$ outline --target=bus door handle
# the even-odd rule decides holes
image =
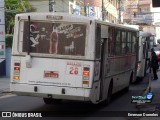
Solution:
[[[31,68],[32,66],[31,60],[31,56],[30,55],[26,55],[25,59],[26,63],[26,68]]]

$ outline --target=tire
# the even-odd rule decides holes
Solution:
[[[60,99],[47,98],[43,98],[44,103],[47,104],[58,104],[62,102],[62,100]]]
[[[43,98],[44,103],[47,104],[53,104],[53,99],[51,98]]]
[[[106,106],[110,103],[112,99],[112,95],[113,83],[111,82],[109,86],[108,92],[107,99],[100,103],[99,105],[102,106]]]
[[[131,73],[129,84],[129,85],[133,83],[134,83],[133,80],[133,73]]]
[[[127,92],[129,91],[129,87],[128,85],[125,89],[124,87],[124,91]]]
[[[130,85],[134,82],[132,82],[133,78],[133,72],[130,77],[129,85],[126,87],[124,89],[125,92],[128,92],[129,90]],[[137,79],[136,81],[133,83],[136,83]]]
[[[108,93],[106,101],[106,105],[107,105],[111,102],[112,98],[112,93],[113,85],[112,81],[109,86]]]
[[[53,99],[53,104],[58,104],[62,103],[62,100],[60,99]]]

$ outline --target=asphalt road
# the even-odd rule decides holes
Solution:
[[[6,94],[0,97],[0,111],[23,112],[29,111],[36,112],[44,112],[48,111],[48,112],[53,114],[57,117],[52,116],[57,120],[58,119],[63,119],[62,117],[58,117],[65,114],[66,116],[66,113],[70,115],[67,118],[73,117],[72,118],[81,119],[95,119],[97,120],[98,117],[102,119],[103,118],[109,115],[114,116],[116,117],[111,117],[113,118],[107,117],[108,120],[133,120],[129,118],[131,117],[124,118],[126,117],[117,117],[117,115],[120,115],[125,113],[129,111],[138,111],[137,107],[136,109],[136,104],[131,103],[131,96],[136,95],[142,95],[146,89],[148,84],[147,77],[146,78],[146,79],[138,84],[134,84],[130,86],[130,90],[127,93],[122,91],[114,95],[112,102],[107,106],[99,106],[87,103],[85,103],[74,101],[63,101],[62,104],[52,105],[47,105],[44,103],[42,98],[34,97],[22,96],[18,96],[11,94]],[[76,114],[74,113],[79,113],[77,117],[73,116]],[[8,118],[9,120],[12,119],[17,119],[15,118]],[[54,113],[57,112],[58,110],[58,113]],[[7,118],[2,118],[5,119]]]

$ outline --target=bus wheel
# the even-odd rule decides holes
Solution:
[[[44,103],[47,104],[53,104],[53,99],[51,98],[43,98]]]
[[[111,82],[109,86],[107,98],[105,102],[106,102],[106,106],[107,105],[111,102],[112,96],[113,83]]]
[[[109,86],[108,92],[107,99],[100,103],[99,105],[102,106],[106,106],[111,102],[112,94],[113,83],[111,82]]]
[[[63,101],[61,99],[53,99],[53,104],[59,104]]]
[[[132,83],[133,77],[133,72],[130,77],[129,85],[125,88],[124,89],[125,92],[128,92],[129,90],[130,84]]]

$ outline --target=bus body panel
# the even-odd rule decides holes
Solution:
[[[83,68],[86,67],[90,69],[89,74],[90,72],[89,81],[89,86],[87,87],[91,88],[92,86],[92,85],[94,62],[89,61],[71,60],[58,59],[46,58],[40,58],[32,57],[31,60],[31,68],[27,68],[26,65],[26,58],[24,57],[19,57],[15,56],[11,58],[13,62],[20,62],[20,79],[18,80],[12,80],[18,83],[25,84],[30,84],[49,85],[61,86],[76,87],[84,87],[82,86],[83,76]],[[12,71],[14,71],[14,63],[12,63]],[[46,78],[45,76],[46,73]]]
[[[130,77],[133,71],[134,73],[135,71],[135,64],[134,64],[136,61],[136,57],[131,55],[127,55],[124,57],[122,57],[108,58],[109,63],[108,61],[108,71],[106,71],[106,77],[109,77],[106,79],[110,79],[108,81],[112,79],[113,79],[114,85],[113,83],[114,87],[113,85],[114,89],[113,87],[113,93],[115,93],[120,90],[128,86],[129,85]],[[124,70],[125,68],[125,72]],[[127,77],[127,81],[126,79]],[[130,64],[131,63],[133,64]]]
[[[127,32],[138,32],[135,29],[116,24],[98,21],[94,20],[95,19],[80,16],[68,15],[61,13],[46,13],[42,14],[34,13],[29,13],[25,14],[20,14],[16,16],[16,20],[14,38],[12,53],[11,66],[11,91],[18,95],[35,96],[47,98],[60,99],[77,100],[86,101],[90,101],[95,104],[107,99],[109,87],[112,81],[113,83],[112,94],[124,88],[129,86],[130,79],[131,75],[135,72],[136,55],[133,53],[125,55],[126,54],[121,55],[109,56],[108,49],[108,38],[102,38],[104,37],[108,37],[109,28],[110,26],[116,29],[119,29],[121,33],[123,31]],[[32,40],[26,36],[27,30],[30,31],[29,28],[25,28],[29,22],[25,24],[25,21],[29,21],[27,16],[30,16],[32,22],[34,22],[39,25],[39,29],[51,25],[57,24],[65,25],[59,29],[62,31],[58,34],[60,35],[63,30],[63,36],[68,36],[62,43],[63,37],[61,37],[61,44],[59,43],[61,49],[66,49],[65,54],[63,52],[48,53],[48,47],[45,54],[38,51],[27,51],[26,47],[24,41],[24,39],[27,44],[27,40]],[[74,46],[76,44],[67,44],[67,38],[73,36],[71,35],[66,35],[70,29],[73,29],[69,32],[75,32],[73,35],[78,35],[75,33],[79,32],[79,28],[75,29],[78,23],[79,27],[83,26],[86,29],[81,31],[85,36],[80,39],[77,39],[77,41],[85,41],[85,43],[79,44],[78,43],[76,47],[81,50],[77,51],[80,52],[84,50],[83,54],[76,54],[72,51],[75,47]],[[102,58],[102,48],[103,40],[107,40],[106,45],[103,52],[104,56]],[[104,27],[105,29],[97,29],[97,23]],[[73,23],[69,29],[65,26],[72,24]],[[70,41],[71,43],[75,40],[77,36]],[[48,34],[48,37],[52,38],[52,33],[50,37]],[[46,44],[42,44],[42,49],[44,46]],[[68,54],[69,52],[73,52],[73,54]],[[101,36],[101,32],[103,32],[103,36]],[[41,46],[37,49],[41,50]],[[83,36],[81,33],[79,37]],[[44,22],[41,25],[40,22]],[[25,47],[25,50],[22,48]],[[65,33],[64,29],[66,29]]]
[[[12,92],[18,95],[27,96],[28,96],[44,97],[45,98],[51,97],[57,99],[76,100],[87,101],[91,101],[90,94],[90,89],[78,88],[64,87],[52,86],[42,85],[44,86],[40,85],[36,85],[24,84],[12,84],[12,86],[11,90],[15,92]],[[36,86],[38,90],[36,93],[34,90],[34,89]],[[62,94],[62,89],[65,89],[65,94]]]
[[[12,77],[11,80],[11,91],[16,94],[19,95],[31,96],[44,97],[48,97],[49,94],[53,97],[51,98],[60,99],[76,100],[87,101],[91,101],[96,104],[98,99],[99,99],[99,81],[96,77],[100,75],[98,73],[95,77],[94,75],[95,70],[96,71],[94,64],[95,64],[94,61],[90,61],[70,60],[59,59],[45,58],[39,58],[35,57],[31,58],[31,63],[32,67],[27,69],[26,64],[26,57],[12,56],[12,61],[11,65],[12,71],[14,71],[15,66],[13,65],[17,62],[21,63],[20,64],[20,79],[15,81]],[[83,84],[83,69],[84,67],[88,67],[90,76],[89,77],[89,84]],[[46,71],[52,71],[58,73],[59,77],[57,78],[45,78],[44,76],[44,72]],[[70,74],[72,66],[74,68],[78,68],[78,73],[74,74]],[[65,89],[65,94],[62,94],[62,89]],[[13,77],[14,72],[10,75]],[[97,66],[97,69],[99,69],[99,66]],[[36,87],[37,91],[34,91]]]

